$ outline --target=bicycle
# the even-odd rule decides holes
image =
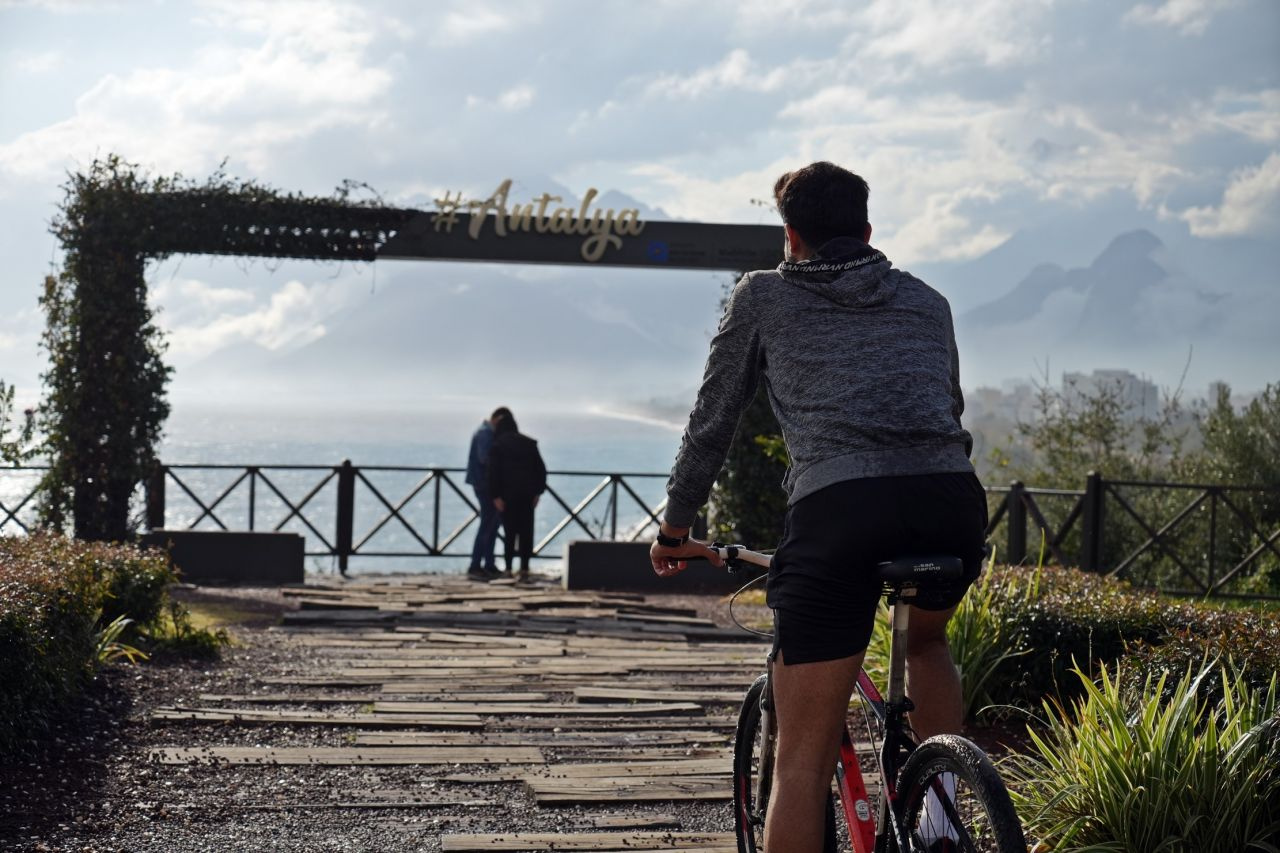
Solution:
[[[857,751],[846,723],[834,775],[854,853],[934,853],[940,851],[1027,853],[1025,837],[1006,788],[990,759],[975,743],[956,735],[939,735],[917,743],[906,716],[914,706],[905,693],[905,645],[910,609],[898,603],[909,603],[922,583],[955,579],[964,571],[959,557],[904,557],[878,566],[891,612],[892,634],[887,695],[884,699],[863,668],[856,681],[880,785],[874,815],[869,799]],[[733,803],[739,853],[758,853],[763,850],[763,828],[770,795],[776,733],[770,679],[774,658],[769,654],[766,671],[749,687],[740,712],[735,738],[733,772]],[[750,565],[768,568],[772,557],[737,546],[714,546],[731,573]],[[837,850],[834,799],[829,792],[826,813],[826,851]],[[880,749],[875,749],[876,732],[883,732]]]

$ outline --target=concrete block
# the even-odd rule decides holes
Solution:
[[[664,578],[654,574],[649,557],[650,542],[588,541],[573,541],[568,545],[564,583],[566,589],[616,590],[652,593],[725,593],[734,591],[761,572],[754,570],[734,574],[705,562],[694,562],[684,571],[672,577]]]
[[[304,538],[298,534],[271,532],[164,530],[159,528],[141,536],[141,544],[167,548],[183,582],[271,586],[304,582]]]

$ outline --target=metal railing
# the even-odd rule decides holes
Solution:
[[[1249,584],[1261,574],[1280,571],[1280,526],[1273,530],[1263,519],[1280,519],[1280,488],[1141,481],[1108,480],[1095,473],[1088,476],[1084,490],[1035,489],[1016,481],[1008,487],[988,487],[988,492],[995,500],[987,532],[992,538],[1003,525],[1005,550],[1001,561],[1018,564],[1040,556],[1029,554],[1028,531],[1035,531],[1049,561],[1123,579],[1173,595],[1263,598],[1279,597]]]
[[[1039,561],[1041,547],[1047,561],[1129,580],[1138,585],[1181,595],[1262,598],[1277,597],[1257,578],[1280,570],[1280,516],[1280,488],[1111,480],[1091,473],[1082,490],[1032,488],[1021,483],[988,488],[991,511],[987,533],[1003,550],[998,559],[1014,564]],[[470,557],[470,541],[463,538],[479,517],[472,490],[463,481],[464,468],[355,465],[346,461],[339,465],[162,465],[138,492],[148,528],[291,531],[306,536],[309,556],[334,558],[344,574],[352,558]],[[560,558],[568,537],[636,541],[654,529],[665,506],[664,473],[549,472],[549,488],[540,505],[535,558]],[[34,504],[43,467],[0,468],[0,534],[28,533],[35,527]]]
[[[163,465],[146,483],[147,524],[152,529],[228,529],[231,516],[244,520],[235,529],[303,532],[310,545],[307,556],[333,556],[344,574],[352,557],[470,557],[470,541],[463,552],[455,546],[479,516],[471,488],[462,482],[465,469],[409,466],[354,466],[349,460],[335,466],[295,465]],[[665,482],[667,474],[578,471],[550,471],[547,490],[539,506],[543,532],[533,549],[534,557],[558,557],[551,548],[568,530],[581,538],[635,541],[658,522],[666,500],[644,498],[639,481]],[[222,472],[234,475],[205,496],[192,481],[194,475]],[[192,508],[188,513],[174,512],[169,486]],[[551,504],[564,514],[552,516],[548,525],[546,509]]]
[[[10,533],[16,530],[24,534],[30,533],[36,524],[35,515],[35,504],[40,485],[48,466],[8,466],[0,469],[0,534]]]

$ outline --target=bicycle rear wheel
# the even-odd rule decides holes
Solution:
[[[954,735],[940,735],[927,740],[914,750],[904,765],[899,779],[899,819],[912,841],[911,849],[900,853],[932,853],[936,851],[960,851],[964,853],[1026,853],[1027,847],[1021,826],[1003,781],[985,753],[971,741]]]
[[[733,799],[735,830],[739,853],[761,853],[764,849],[763,841],[766,812],[769,805],[773,751],[775,747],[775,731],[764,731],[761,706],[767,686],[767,676],[760,676],[749,688],[740,711],[735,738],[733,772]],[[837,853],[834,798],[828,793],[825,811],[825,853]],[[757,779],[762,779],[763,783],[757,788]]]

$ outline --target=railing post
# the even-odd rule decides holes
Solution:
[[[164,529],[166,512],[166,500],[165,493],[167,468],[162,464],[157,463],[153,468],[146,482],[146,503],[147,525],[150,530]]]
[[[1082,516],[1082,544],[1081,567],[1084,572],[1101,573],[1103,569],[1103,556],[1104,488],[1101,475],[1094,470],[1087,475]]]
[[[433,530],[431,544],[431,548],[438,553],[440,549],[440,530],[442,487],[442,481],[445,475],[443,470],[437,469],[433,471],[434,480],[433,513]]]
[[[335,545],[340,573],[345,576],[348,568],[348,559],[351,554],[353,539],[354,511],[355,470],[349,460],[344,460],[338,471],[337,502]]]
[[[256,496],[256,481],[258,474],[258,468],[250,466],[249,470],[249,490],[248,513],[248,527],[251,532],[255,530]]]
[[[1208,555],[1208,590],[1213,591],[1216,584],[1216,554],[1217,500],[1221,490],[1213,489],[1210,493],[1210,509]]]
[[[618,502],[619,476],[615,474],[611,476],[612,483],[611,502],[611,528],[610,541],[617,541]]]
[[[1026,559],[1026,531],[1027,513],[1024,499],[1025,487],[1019,480],[1011,483],[1008,501],[1007,525],[1008,529],[1007,550],[1007,561],[1011,566],[1020,564]]]

